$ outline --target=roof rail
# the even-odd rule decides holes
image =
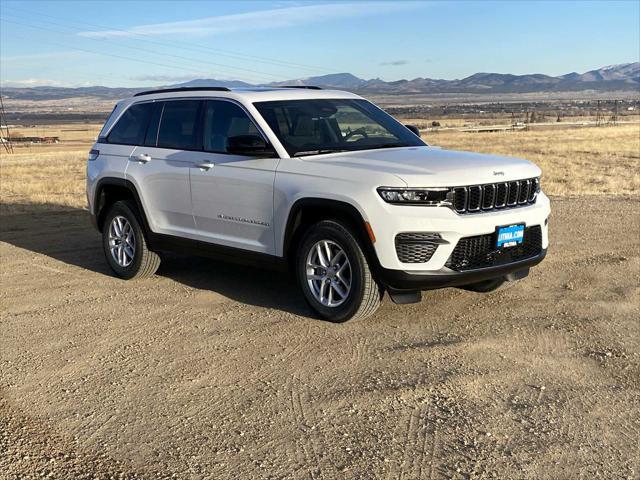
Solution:
[[[230,92],[231,90],[226,87],[174,87],[176,88],[157,89],[155,90],[143,91],[135,94],[134,97],[162,93],[184,92],[197,91],[221,91]]]
[[[286,86],[279,86],[279,88],[301,89],[320,90],[322,90],[322,88],[318,86],[297,85],[288,85]]]

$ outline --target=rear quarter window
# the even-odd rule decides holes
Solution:
[[[132,145],[141,145],[144,141],[148,125],[155,106],[153,103],[145,103],[133,105],[126,110],[111,130],[107,138],[108,143]]]
[[[98,141],[106,142],[106,133],[109,129],[110,123],[114,117],[116,112],[118,109],[118,104],[116,104],[107,118],[104,124],[99,133],[98,137]]]

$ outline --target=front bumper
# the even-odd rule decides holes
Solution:
[[[386,288],[395,292],[409,292],[467,285],[496,278],[506,277],[516,272],[524,271],[540,263],[546,255],[547,250],[545,247],[539,255],[522,260],[490,267],[458,272],[445,267],[435,271],[421,272],[396,270],[381,268],[377,273],[377,278]]]
[[[527,227],[540,225],[542,232],[542,250],[548,249],[548,228],[546,221],[550,214],[550,200],[540,191],[535,204],[520,207],[473,214],[459,215],[449,208],[441,207],[408,206],[387,204],[381,200],[368,208],[372,213],[367,216],[377,238],[374,247],[377,259],[383,270],[391,270],[415,274],[428,273],[441,276],[446,264],[455,247],[462,238],[494,233],[497,227],[514,224],[523,224]],[[407,263],[400,261],[396,248],[395,239],[397,235],[410,232],[429,232],[438,233],[441,237],[442,241],[429,260],[423,263]]]

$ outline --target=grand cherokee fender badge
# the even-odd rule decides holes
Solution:
[[[496,176],[504,176],[504,171],[493,171],[493,175]]]
[[[228,216],[223,214],[219,214],[218,217],[219,218],[223,220],[231,221],[236,222],[245,223],[267,227],[271,226],[270,225],[269,223],[258,220],[242,218],[243,217]]]

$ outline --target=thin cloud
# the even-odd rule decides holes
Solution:
[[[194,20],[142,25],[120,30],[86,31],[77,34],[81,36],[93,38],[122,37],[133,37],[137,35],[152,36],[178,35],[187,36],[207,36],[225,34],[251,30],[259,30],[282,28],[338,19],[377,15],[420,7],[421,3],[407,2],[373,2],[371,3],[342,3],[317,5],[295,6],[228,15],[210,17]]]
[[[396,60],[392,61],[384,62],[380,63],[381,66],[401,66],[406,65],[410,62],[407,60]]]
[[[63,60],[72,57],[77,57],[87,55],[82,52],[74,51],[59,51],[57,52],[51,52],[34,54],[30,54],[10,56],[4,56],[1,58],[3,63],[7,62],[14,63],[27,63],[40,62],[48,60],[56,60],[58,59]]]
[[[131,80],[138,81],[161,82],[172,82],[189,81],[199,77],[207,77],[207,74],[202,73],[202,74],[171,75],[161,75],[163,74],[156,75],[152,74],[142,75],[130,77]]]
[[[32,79],[9,80],[1,82],[2,87],[25,88],[29,88],[43,86],[53,86],[57,87],[70,86],[62,82],[56,80],[44,79],[38,79],[30,78]]]

